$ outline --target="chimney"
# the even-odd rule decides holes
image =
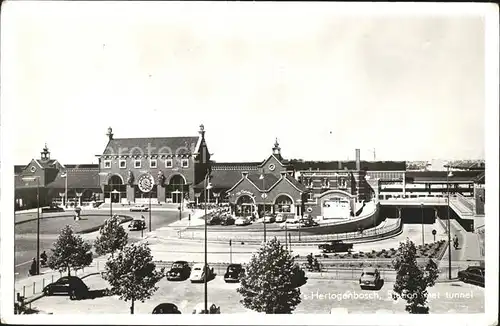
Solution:
[[[342,170],[342,162],[340,161],[338,161],[338,170]]]
[[[356,149],[355,151],[356,155],[356,170],[359,171],[360,169],[360,149]]]

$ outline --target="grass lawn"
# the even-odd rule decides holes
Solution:
[[[65,216],[58,216],[46,218],[40,220],[40,234],[59,234],[61,229],[66,225],[70,225],[76,233],[86,229],[97,227],[103,224],[105,220],[109,218],[109,214],[94,214],[82,215],[80,221],[75,221],[72,215],[67,217],[67,213]],[[15,234],[18,235],[33,233],[37,233],[37,221],[35,220],[16,225],[15,226]]]

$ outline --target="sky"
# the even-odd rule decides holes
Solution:
[[[97,163],[95,155],[102,154],[107,142],[106,129],[112,126],[115,138],[184,136],[198,135],[199,125],[204,123],[208,145],[215,161],[260,161],[270,154],[277,137],[284,157],[311,160],[354,159],[355,148],[361,148],[361,159],[372,160],[374,148],[378,160],[485,159],[485,29],[483,20],[479,14],[433,14],[411,11],[403,15],[386,12],[342,11],[332,3],[290,3],[281,6],[275,3],[123,3],[47,2],[4,2],[2,13],[2,127],[9,126],[9,157],[16,164],[27,164],[47,143],[53,157],[66,164]]]

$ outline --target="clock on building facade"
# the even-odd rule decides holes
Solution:
[[[153,189],[154,183],[154,179],[152,175],[150,174],[142,174],[137,181],[137,184],[139,188],[141,191],[146,193],[151,191]]]

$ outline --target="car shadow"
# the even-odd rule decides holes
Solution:
[[[384,279],[381,279],[378,285],[372,288],[365,288],[362,290],[373,291],[377,291],[382,290],[380,289],[384,286],[385,282]]]
[[[96,290],[89,290],[87,296],[80,300],[92,300],[98,298],[109,296],[110,296],[110,294],[109,289],[100,289]]]

